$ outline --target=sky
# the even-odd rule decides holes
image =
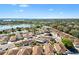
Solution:
[[[79,4],[0,4],[0,18],[79,18]]]

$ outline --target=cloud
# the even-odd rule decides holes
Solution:
[[[16,6],[18,4],[11,4],[12,6]]]
[[[29,7],[29,5],[27,4],[10,4],[13,6],[24,7]]]
[[[24,10],[20,9],[19,12],[24,12]]]
[[[25,4],[20,4],[19,7],[29,7],[29,5]]]
[[[51,9],[47,9],[50,11],[54,11],[54,9],[50,8]]]

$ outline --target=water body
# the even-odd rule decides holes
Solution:
[[[28,28],[32,27],[32,24],[19,24],[17,25],[0,25],[0,30],[12,29],[12,28],[16,29],[17,27],[20,28]]]

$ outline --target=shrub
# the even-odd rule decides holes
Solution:
[[[23,45],[24,44],[19,43],[21,44],[15,44],[16,47],[19,47]]]
[[[2,31],[0,31],[0,34],[2,34]]]

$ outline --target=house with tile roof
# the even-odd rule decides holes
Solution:
[[[35,55],[42,55],[43,53],[43,48],[39,46],[34,46],[32,49],[32,54]]]

